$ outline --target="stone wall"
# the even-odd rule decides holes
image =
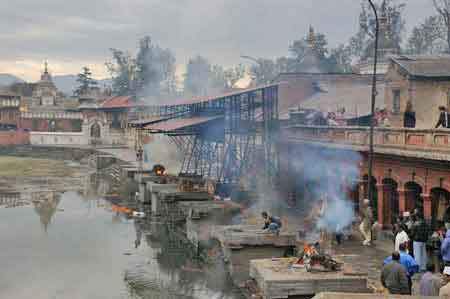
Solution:
[[[30,132],[30,143],[33,145],[89,145],[89,138],[85,133],[81,132]]]
[[[403,127],[403,115],[408,101],[410,101],[416,114],[416,127],[426,129],[435,127],[439,117],[438,107],[443,106],[448,107],[449,103],[450,87],[450,81],[430,80],[411,80],[402,75],[399,71],[397,65],[391,65],[390,69],[386,76],[385,101],[386,107],[390,115],[391,126],[396,127]],[[393,90],[400,90],[400,113],[393,113]]]
[[[29,132],[19,130],[17,131],[0,131],[0,146],[23,145],[28,144],[29,144],[30,139],[29,138]]]

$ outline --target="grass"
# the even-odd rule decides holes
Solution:
[[[65,166],[64,162],[59,160],[42,159],[32,158],[11,157],[7,156],[0,156],[0,177],[14,177],[18,176],[39,177],[62,177],[69,176],[73,174],[73,170],[69,167]]]

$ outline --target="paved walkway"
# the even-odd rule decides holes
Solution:
[[[334,253],[338,255],[343,255],[344,262],[350,263],[352,267],[368,274],[369,284],[371,287],[378,291],[384,290],[380,282],[381,270],[383,264],[383,260],[392,253],[394,246],[393,242],[390,240],[379,240],[375,241],[373,246],[363,246],[361,240],[349,240],[343,242],[343,244],[339,246],[333,246]],[[413,278],[413,295],[418,293],[419,282],[422,274],[418,273]]]

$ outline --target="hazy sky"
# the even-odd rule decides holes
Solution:
[[[190,56],[201,54],[209,58],[212,62],[227,65],[243,62],[238,56],[243,55],[250,55],[258,57],[273,57],[287,54],[287,48],[291,41],[305,35],[310,23],[319,31],[327,34],[331,45],[346,41],[357,29],[360,0],[14,0],[10,1],[2,0],[0,4],[0,73],[12,73],[28,80],[36,80],[39,76],[44,60],[48,58],[51,70],[55,74],[77,73],[83,65],[89,65],[100,78],[107,75],[103,65],[110,56],[108,48],[135,49],[138,38],[149,34],[160,46],[171,48],[177,57],[178,64],[184,64]],[[401,0],[408,4],[405,14],[408,28],[421,21],[427,16],[433,13],[432,0]]]

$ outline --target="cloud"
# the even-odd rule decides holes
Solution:
[[[50,0],[17,0],[0,2],[0,65],[15,65],[15,68],[2,68],[0,72],[17,71],[19,66],[14,61],[31,60],[39,64],[46,59],[60,62],[65,61],[72,65],[79,64],[78,69],[87,62],[96,64],[98,69],[110,56],[108,48],[135,49],[138,38],[149,34],[160,46],[170,48],[176,53],[179,63],[186,63],[189,57],[198,54],[207,55],[213,62],[227,65],[241,62],[239,56],[243,54],[264,57],[274,57],[287,54],[288,45],[292,40],[304,36],[310,24],[314,25],[318,30],[327,34],[332,45],[346,41],[356,31],[360,0],[103,0],[82,0],[72,1]],[[431,1],[417,0],[408,0],[407,17],[409,27],[433,12]],[[27,73],[27,77],[35,77],[39,74],[29,68],[24,68],[18,72]]]

